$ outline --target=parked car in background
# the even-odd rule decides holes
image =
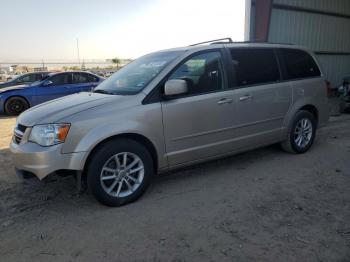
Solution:
[[[0,89],[6,87],[18,85],[27,85],[37,81],[39,81],[43,79],[49,75],[51,73],[49,72],[33,72],[31,73],[27,73],[20,75],[16,76],[10,80],[4,83],[0,83]]]
[[[0,84],[4,83],[5,82],[10,81],[12,79],[10,75],[6,73],[2,72],[0,74]]]
[[[328,101],[325,81],[312,53],[302,47],[272,44],[214,42],[209,45],[199,45],[160,51],[139,58],[122,68],[95,88],[93,93],[80,93],[52,101],[28,110],[19,116],[10,148],[18,176],[30,173],[42,179],[56,171],[69,170],[84,176],[91,192],[102,203],[112,206],[118,206],[134,201],[144,193],[155,174],[176,168],[280,142],[285,150],[292,153],[304,153],[312,146],[318,127],[324,126],[328,120]]]
[[[340,98],[340,111],[343,112],[350,112],[350,76],[349,76],[342,78],[342,84],[339,88],[338,86],[338,94]]]
[[[17,115],[29,108],[44,102],[64,96],[84,91],[89,91],[103,81],[104,79],[96,75],[86,72],[63,72],[61,73],[50,73],[43,79],[28,85],[17,85],[0,89],[0,113],[5,113],[11,115]]]

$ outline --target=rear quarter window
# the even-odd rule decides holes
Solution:
[[[310,54],[302,50],[292,49],[284,49],[284,48],[280,50],[281,61],[284,61],[285,67],[286,72],[284,78],[287,80],[307,78],[313,77],[317,77],[321,75],[320,71],[315,61]]]
[[[86,74],[88,75],[88,82],[97,82],[100,80],[95,76],[90,74]]]

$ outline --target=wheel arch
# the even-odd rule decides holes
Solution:
[[[298,111],[303,110],[310,112],[315,118],[317,126],[318,126],[322,116],[323,116],[318,104],[313,99],[308,97],[305,97],[297,100],[292,106],[286,115],[284,119],[284,124],[283,126],[288,130],[293,120],[295,115]]]
[[[25,97],[21,95],[12,95],[8,96],[5,100],[3,104],[3,112],[6,112],[6,103],[7,103],[9,99],[14,98],[16,97],[21,98],[25,100],[28,106],[28,108],[32,106],[31,105],[28,99]]]
[[[112,140],[125,138],[126,139],[130,139],[135,141],[145,146],[150,153],[152,158],[155,172],[157,172],[158,168],[158,154],[156,148],[152,142],[146,137],[142,135],[135,133],[122,133],[124,134],[120,134],[114,135],[104,139],[95,145],[90,151],[86,159],[85,160],[83,167],[83,173],[86,174],[86,169],[87,165],[95,152],[101,147],[108,142]]]
[[[298,111],[302,110],[310,112],[315,117],[316,123],[317,124],[318,124],[319,118],[319,113],[317,107],[311,104],[306,104],[308,105],[305,105],[298,109]]]

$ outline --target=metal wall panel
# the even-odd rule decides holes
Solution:
[[[273,0],[274,5],[280,4],[276,8],[272,8],[268,38],[269,42],[298,44],[307,47],[313,51],[320,51],[332,53],[350,53],[350,19],[332,15],[308,12],[300,10],[284,10],[282,5],[337,14],[344,15],[350,15],[350,0]],[[343,77],[350,74],[350,55],[341,54],[323,55],[318,54],[317,57],[321,65],[325,78],[329,80],[333,86],[339,85]],[[255,6],[252,4],[251,17],[251,39],[254,39],[254,30]]]
[[[325,76],[326,79],[330,81],[333,86],[339,86],[341,83],[341,79],[345,76],[350,76],[350,56],[332,55],[318,55],[317,58],[321,66],[322,71]]]
[[[272,9],[269,32],[269,42],[286,43],[290,43],[305,46],[314,51],[343,52],[350,53],[350,19],[310,13],[277,9]],[[341,79],[346,75],[350,75],[350,55],[317,55],[322,67],[325,78],[329,80],[334,87],[341,83]],[[300,1],[294,0],[278,0],[290,4]],[[307,2],[309,3],[314,1],[302,1],[303,3]]]
[[[276,4],[284,4],[292,6],[307,8],[319,10],[323,11],[336,13],[350,15],[350,0],[274,0],[275,5]]]
[[[306,46],[315,51],[350,52],[350,19],[300,12],[286,10],[274,9],[272,10],[269,33],[269,41],[273,42],[290,43]]]

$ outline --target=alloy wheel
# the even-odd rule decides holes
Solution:
[[[9,105],[9,109],[11,113],[19,114],[20,113],[23,111],[24,111],[25,107],[22,101],[18,100],[13,100]]]
[[[115,197],[126,197],[134,193],[141,184],[144,178],[145,167],[140,157],[133,153],[129,152],[121,152],[109,158],[105,163],[102,168],[100,175],[100,179],[101,185],[104,191],[109,195]]]
[[[313,129],[311,121],[307,118],[301,118],[297,123],[294,132],[294,141],[297,146],[301,148],[303,148],[307,146],[310,142],[312,138],[313,133]]]

